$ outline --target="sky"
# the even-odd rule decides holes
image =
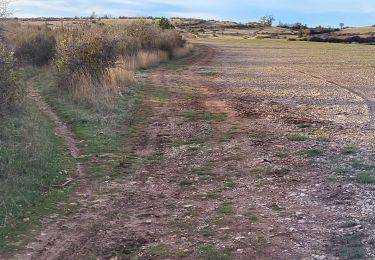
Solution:
[[[45,0],[13,0],[12,7],[15,17],[62,17],[89,16],[94,10],[97,15],[128,16],[181,17],[192,18],[215,19],[242,22],[257,21],[261,16],[270,15],[274,16],[276,20],[276,24],[280,21],[286,23],[302,22],[311,26],[322,25],[338,26],[338,24],[342,22],[349,26],[362,26],[375,24],[375,0],[256,0],[154,0]]]

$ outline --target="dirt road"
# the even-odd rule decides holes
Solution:
[[[148,125],[142,132],[135,151],[138,161],[134,171],[124,180],[110,179],[100,184],[89,178],[81,184],[71,200],[72,207],[65,216],[46,220],[39,235],[17,259],[354,259],[375,257],[375,207],[373,177],[375,110],[374,102],[375,60],[368,57],[374,50],[372,46],[351,46],[280,43],[251,44],[215,43],[197,44],[195,52],[183,60],[144,72],[138,77],[158,88],[157,93],[147,93],[143,104],[153,108]]]

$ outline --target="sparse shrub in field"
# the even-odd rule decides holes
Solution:
[[[50,60],[54,57],[56,50],[56,41],[54,36],[44,33],[40,33],[27,40],[22,42],[15,50],[15,56],[19,61],[33,65],[40,66],[48,64]]]
[[[8,108],[23,97],[25,91],[23,87],[20,83],[18,74],[16,73],[15,68],[13,54],[4,44],[0,43],[0,112]]]

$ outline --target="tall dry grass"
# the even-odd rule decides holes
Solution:
[[[78,72],[73,74],[69,83],[68,83],[71,87],[71,96],[74,101],[81,103],[87,103],[112,107],[114,106],[117,99],[125,89],[127,87],[134,82],[135,75],[135,71],[128,70],[122,67],[114,67],[106,69],[102,76],[98,77],[93,77],[89,72],[85,71]]]
[[[185,57],[191,53],[194,47],[192,44],[185,44],[185,46],[178,48],[174,49],[172,52],[174,58],[181,58]]]

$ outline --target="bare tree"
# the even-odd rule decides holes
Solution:
[[[275,18],[273,16],[269,15],[270,16],[265,16],[260,18],[259,21],[259,23],[263,26],[272,26],[272,25],[275,20]]]
[[[339,25],[341,30],[344,28],[345,24],[341,22]]]
[[[9,5],[11,1],[9,0],[0,0],[0,18],[4,18],[7,17],[12,14],[12,13],[9,8]]]

